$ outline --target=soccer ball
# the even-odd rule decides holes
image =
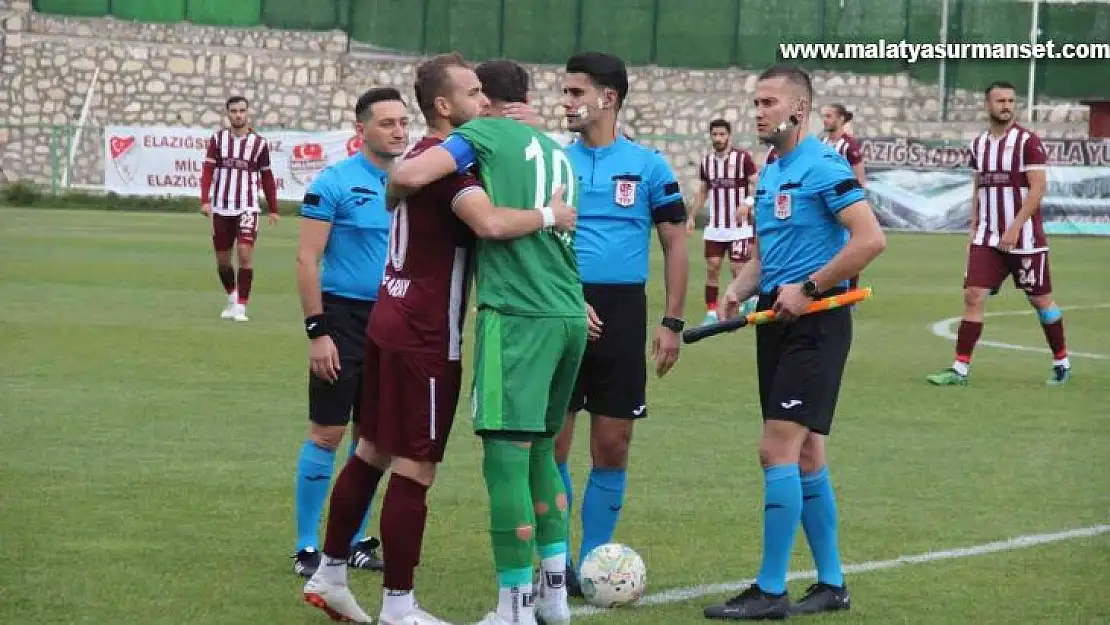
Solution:
[[[643,560],[639,554],[631,548],[623,544],[609,543],[597,547],[588,554],[581,564],[579,575],[582,592],[588,603],[597,607],[607,608],[632,604],[644,595],[646,588],[646,568]]]

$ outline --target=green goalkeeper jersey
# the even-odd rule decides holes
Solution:
[[[477,306],[490,308],[505,314],[542,317],[585,317],[585,304],[575,251],[573,233],[557,231],[552,227],[512,240],[479,240],[477,244],[475,276]],[[452,133],[466,140],[476,154],[480,180],[495,207],[529,210],[547,206],[554,187],[563,185],[565,203],[576,206],[578,197],[577,180],[569,159],[559,144],[543,133],[517,121],[503,118],[477,118],[459,127]]]

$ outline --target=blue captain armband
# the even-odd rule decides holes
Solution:
[[[456,134],[452,134],[440,144],[454,159],[456,166],[456,173],[462,174],[471,168],[477,161],[477,154],[472,145],[466,138]]]

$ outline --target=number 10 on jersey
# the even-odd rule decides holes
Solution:
[[[549,171],[542,145],[536,137],[532,137],[531,141],[525,150],[525,159],[535,163],[535,187],[534,208],[539,209],[547,206],[553,190],[560,185],[564,187],[563,198],[565,203],[570,204],[574,201],[576,188],[576,181],[572,167],[568,158],[562,149],[556,148],[550,152],[552,163]],[[560,239],[568,245],[572,244],[569,233],[558,232]],[[550,188],[547,183],[550,178]]]

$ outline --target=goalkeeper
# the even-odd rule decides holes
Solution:
[[[573,234],[549,229],[506,241],[478,240],[475,275],[477,307],[472,412],[474,429],[483,439],[483,471],[490,499],[492,542],[499,588],[499,605],[479,625],[532,624],[536,616],[549,625],[564,625],[571,620],[566,591],[566,494],[555,462],[553,436],[560,432],[590,330],[574,248]],[[488,116],[461,125],[441,144],[399,164],[391,175],[390,186],[411,189],[477,165],[483,187],[495,206],[528,210],[542,209],[557,188],[564,188],[567,205],[575,205],[577,180],[565,153],[558,144],[540,131],[502,116],[504,106],[527,101],[529,78],[525,69],[510,61],[489,61],[475,69],[491,105]],[[538,588],[532,588],[533,554],[538,552],[543,564]]]

